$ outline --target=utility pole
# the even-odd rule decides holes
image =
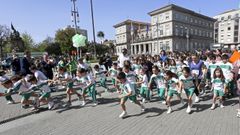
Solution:
[[[92,0],[90,0],[91,10],[92,26],[93,34],[93,38],[94,44],[93,42],[94,46],[94,56],[96,59],[96,41],[95,32],[95,28],[94,15],[93,8],[93,4]]]
[[[79,27],[78,28],[79,18],[79,13],[76,7],[76,1],[78,0],[71,0],[71,1],[73,4],[73,9],[71,11],[72,21],[74,24],[75,32],[77,35],[78,31]],[[81,50],[78,46],[77,51],[77,57],[80,58],[81,56]]]

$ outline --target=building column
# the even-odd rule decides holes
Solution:
[[[152,43],[149,43],[149,54],[152,54],[153,53],[152,48]]]
[[[143,44],[143,53],[146,54],[146,48],[147,44]]]
[[[131,55],[133,55],[134,54],[133,49],[133,45],[131,45]]]

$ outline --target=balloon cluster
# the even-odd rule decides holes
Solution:
[[[77,34],[72,37],[73,46],[77,48],[80,47],[87,45],[86,44],[86,38],[87,40],[86,36],[81,35]]]

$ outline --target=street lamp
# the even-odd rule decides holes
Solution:
[[[73,4],[73,9],[71,10],[72,22],[74,22],[75,34],[77,34],[77,31],[79,28],[77,24],[79,23],[79,13],[77,9],[76,8],[76,1],[78,0],[71,0],[71,1]],[[78,46],[77,48],[77,56],[78,58],[81,57],[81,50]],[[79,53],[80,51],[80,55]]]
[[[94,16],[93,9],[93,4],[92,0],[90,0],[91,9],[91,13],[92,25],[93,34],[94,46],[94,56],[96,59],[96,43],[95,30]]]

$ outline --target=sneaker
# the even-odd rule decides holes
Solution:
[[[164,101],[160,102],[164,105],[166,105],[166,101]]]
[[[238,109],[237,117],[240,118],[240,109]]]
[[[191,111],[191,106],[188,106],[186,112],[189,114]]]
[[[142,100],[142,103],[146,103],[146,99],[144,97]]]
[[[171,107],[168,107],[167,115],[168,113],[169,115],[172,111]]]
[[[84,101],[82,101],[82,106],[85,106],[86,104],[86,102]]]
[[[195,101],[195,103],[198,103],[200,100],[198,96],[196,96]]]
[[[94,102],[93,105],[96,106],[98,105],[98,102]]]
[[[7,102],[8,105],[13,104],[14,104],[16,103],[12,100]]]
[[[144,112],[145,110],[145,108],[142,104],[141,106],[141,111]]]
[[[51,110],[52,110],[54,106],[54,102],[49,102],[48,105],[48,109]]]
[[[224,108],[225,106],[222,104],[220,104],[220,108]]]
[[[211,110],[214,110],[215,108],[215,104],[212,104]]]
[[[119,116],[119,118],[123,118],[127,116],[127,112],[125,111],[123,111]]]

